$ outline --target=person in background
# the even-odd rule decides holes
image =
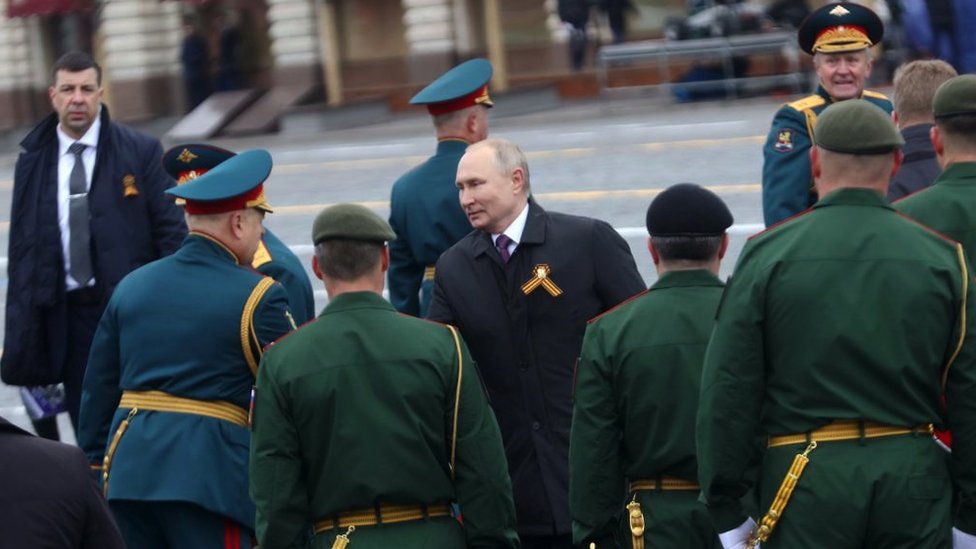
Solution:
[[[893,118],[906,143],[903,149],[904,161],[897,174],[892,178],[887,195],[889,201],[895,201],[931,185],[941,172],[930,137],[934,122],[932,103],[936,90],[941,84],[957,75],[952,65],[940,60],[918,60],[903,65],[896,70],[894,78]]]
[[[49,96],[54,112],[43,120],[23,139],[15,168],[8,250],[8,275],[4,348],[0,364],[3,382],[13,385],[36,386],[64,383],[65,401],[73,427],[77,430],[83,378],[96,325],[118,282],[132,270],[176,251],[187,232],[181,211],[164,192],[175,184],[161,166],[162,147],[159,141],[111,120],[102,101],[101,68],[88,53],[70,52],[59,58],[52,68]]]
[[[437,141],[436,153],[423,163],[402,176],[394,183],[391,194],[389,222],[398,237],[389,244],[391,260],[388,276],[390,301],[398,311],[415,316],[425,317],[430,301],[434,275],[434,264],[443,252],[471,231],[471,226],[458,203],[455,182],[458,162],[468,145],[484,140],[488,134],[488,109],[494,105],[488,93],[488,83],[492,75],[492,66],[486,59],[472,59],[452,68],[411,98],[411,104],[425,105],[433,120]]]

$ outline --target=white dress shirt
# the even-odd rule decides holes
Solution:
[[[58,151],[58,188],[57,193],[58,215],[65,271],[67,291],[78,289],[80,285],[70,274],[70,251],[69,246],[70,238],[69,215],[70,176],[75,164],[75,157],[68,149],[76,141],[87,145],[81,156],[85,169],[87,189],[91,187],[92,176],[96,161],[98,137],[100,129],[100,116],[96,116],[95,121],[86,133],[78,140],[73,139],[64,132],[59,124],[56,130],[59,144]],[[88,285],[94,285],[94,277]]]
[[[510,238],[511,242],[508,247],[509,257],[514,253],[521,239],[522,234],[524,230],[527,218],[528,210],[528,204],[526,203],[518,217],[501,233],[491,235],[494,245],[500,235],[504,234]]]

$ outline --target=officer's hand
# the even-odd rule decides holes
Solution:
[[[756,522],[751,518],[747,518],[739,527],[719,534],[720,541],[724,549],[747,549],[750,535],[756,528]]]
[[[954,527],[952,531],[953,535],[953,549],[976,549],[976,535],[968,534]]]

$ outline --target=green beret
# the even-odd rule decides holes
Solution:
[[[396,239],[396,235],[388,223],[366,207],[355,204],[338,204],[321,210],[313,222],[312,233],[313,244],[317,244],[325,240],[338,239],[358,240],[384,242]]]
[[[933,102],[933,113],[936,118],[947,117],[964,114],[976,114],[976,74],[965,74],[949,79],[938,87]]]
[[[851,99],[832,104],[820,114],[814,127],[814,133],[816,145],[828,151],[847,154],[867,155],[891,153],[906,143],[887,112],[874,104],[860,99]]]
[[[712,191],[691,183],[679,183],[664,190],[651,202],[646,215],[646,225],[650,236],[716,236],[724,234],[733,222],[733,216],[725,203]]]

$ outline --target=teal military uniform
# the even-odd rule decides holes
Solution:
[[[819,114],[834,102],[822,85],[818,85],[817,93],[783,105],[775,115],[763,149],[762,196],[764,221],[767,226],[771,226],[809,208],[817,199],[813,186],[809,154],[813,145],[812,130]],[[894,107],[885,95],[865,90],[861,98],[876,105],[890,114]]]
[[[399,314],[377,291],[349,291],[334,293],[320,317],[274,345],[263,357],[257,381],[251,457],[251,494],[257,506],[257,531],[261,548],[291,547],[301,542],[309,528],[316,533],[310,546],[329,549],[339,535],[348,535],[352,548],[517,548],[514,505],[499,428],[489,406],[478,371],[467,348],[452,327]],[[313,243],[333,241],[374,243],[379,255],[383,242],[396,237],[387,223],[362,206],[345,204],[328,208],[317,216],[313,229]],[[350,276],[349,284],[373,279],[374,270]],[[316,263],[329,281],[329,267]],[[455,518],[452,508],[459,509],[463,519]],[[327,253],[344,254],[338,246]]]
[[[420,317],[426,316],[433,289],[434,266],[439,256],[473,229],[460,205],[455,181],[458,164],[470,142],[458,137],[443,137],[438,140],[436,153],[422,164],[402,176],[394,183],[391,195],[391,211],[389,221],[398,238],[389,244],[391,257],[388,278],[390,300],[398,311]],[[440,116],[475,105],[493,106],[486,87],[494,69],[486,59],[472,59],[452,68],[415,95],[410,102],[415,105],[425,105],[432,116]]]
[[[96,330],[85,381],[78,441],[93,465],[106,464],[103,473],[107,496],[128,546],[146,548],[219,546],[227,540],[246,540],[254,525],[254,507],[247,494],[249,432],[247,426],[247,411],[256,368],[264,346],[292,329],[287,295],[280,285],[241,264],[232,250],[208,234],[192,231],[176,253],[131,272],[117,287]],[[197,184],[210,185],[211,204],[220,204],[221,193],[239,196],[242,186],[258,188],[270,170],[270,155],[243,153],[195,182],[167,192],[188,198],[188,210]],[[264,202],[250,206],[268,208]]]
[[[722,301],[705,362],[698,426],[699,478],[718,532],[730,530],[746,519],[738,500],[750,486],[743,473],[752,466],[763,466],[759,487],[762,509],[768,508],[795,455],[806,448],[806,442],[767,449],[763,457],[753,452],[752,440],[756,437],[806,433],[835,420],[860,420],[911,429],[930,423],[951,426],[958,439],[950,461],[956,477],[951,477],[944,453],[923,429],[908,435],[821,443],[813,452],[780,521],[765,547],[948,547],[953,485],[962,503],[955,514],[957,525],[971,532],[976,523],[976,380],[976,330],[965,319],[976,313],[974,296],[961,247],[894,212],[879,193],[868,189],[839,189],[820,200],[810,212],[752,238],[745,247]],[[945,384],[947,411],[939,402]]]
[[[417,316],[425,316],[433,287],[433,275],[425,275],[426,267],[432,268],[441,254],[473,229],[460,205],[455,180],[457,166],[469,143],[459,139],[446,139],[438,142],[435,155],[397,180],[392,189],[390,223],[399,238],[390,243],[391,264],[388,275],[390,299],[398,311]]]
[[[648,290],[593,321],[588,325],[577,367],[574,411],[570,447],[570,502],[575,543],[610,538],[616,528],[621,545],[629,548],[631,535],[624,506],[635,494],[646,522],[644,537],[647,548],[721,548],[704,506],[698,500],[698,490],[643,490],[624,494],[625,482],[668,477],[696,483],[695,419],[703,358],[724,284],[708,270],[668,271]],[[597,547],[612,547],[610,543],[599,543]]]
[[[306,322],[314,317],[314,295],[309,278],[300,260],[273,232],[265,227],[265,234],[251,265],[259,272],[271,277],[282,284],[288,294],[290,311],[298,325]],[[215,146],[202,144],[185,144],[175,146],[166,151],[162,158],[163,168],[181,185],[195,179],[234,155],[235,153]]]

